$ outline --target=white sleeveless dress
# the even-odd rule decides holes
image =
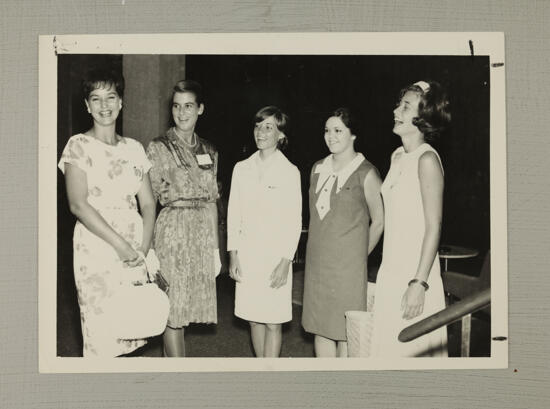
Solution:
[[[406,320],[402,318],[401,301],[409,281],[414,278],[418,267],[425,228],[425,223],[418,171],[418,160],[423,153],[429,151],[437,153],[430,145],[424,143],[408,154],[401,146],[392,155],[390,169],[381,187],[384,202],[385,212],[385,225],[382,262],[377,277],[374,310],[374,325],[370,356],[377,357],[385,356],[398,357],[432,356],[447,357],[447,328],[443,327],[407,343],[400,342],[397,337],[402,329],[445,308],[445,301],[438,254],[436,254],[428,279],[429,289],[426,293],[423,313],[414,319]]]

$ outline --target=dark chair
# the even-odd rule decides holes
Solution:
[[[486,255],[480,272],[478,276],[474,276],[462,273],[451,271],[447,271],[442,274],[444,288],[447,293],[459,299],[461,299],[490,287],[491,270],[490,265],[490,249]]]
[[[445,271],[442,275],[444,289],[446,294],[458,299],[462,299],[466,297],[477,293],[490,287],[491,276],[490,249],[486,255],[482,266],[478,276],[474,276],[452,271]],[[462,328],[461,356],[468,358],[470,351],[471,317],[471,313],[462,318]],[[490,306],[483,311],[490,314]]]

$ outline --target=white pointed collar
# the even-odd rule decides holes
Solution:
[[[335,176],[337,185],[336,193],[338,193],[351,175],[365,159],[364,155],[359,152],[354,159],[350,162],[342,169],[337,172],[334,171],[333,160],[333,156],[332,154],[328,156],[319,164],[318,164],[313,172],[319,174],[319,176],[316,187],[316,194],[331,176]]]

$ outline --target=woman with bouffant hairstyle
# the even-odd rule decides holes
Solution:
[[[381,188],[385,209],[385,227],[382,262],[378,273],[374,309],[374,323],[371,356],[383,357],[447,356],[447,343],[446,326],[406,343],[398,342],[398,335],[402,329],[445,308],[445,302],[438,253],[442,216],[443,190],[444,186],[443,169],[438,153],[429,144],[451,123],[450,105],[446,94],[439,83],[431,81],[419,81],[406,87],[401,91],[398,104],[394,111],[394,123],[393,132],[401,138],[402,146],[395,150],[391,157],[391,166]]]

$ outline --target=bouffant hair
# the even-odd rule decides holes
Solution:
[[[351,134],[357,136],[359,131],[360,125],[358,117],[354,115],[350,109],[346,107],[340,107],[335,110],[330,117],[335,117],[339,118],[346,127],[350,130]]]
[[[413,119],[412,123],[423,133],[424,137],[427,142],[434,142],[448,126],[451,121],[450,103],[446,92],[442,86],[437,82],[433,81],[420,81],[406,87],[401,90],[399,100],[403,97],[405,93],[410,91],[418,94],[420,98],[418,106],[418,116]]]
[[[85,100],[89,97],[91,92],[97,89],[114,87],[118,95],[122,98],[124,93],[125,82],[123,76],[113,70],[98,68],[89,71],[82,82],[82,90]]]

